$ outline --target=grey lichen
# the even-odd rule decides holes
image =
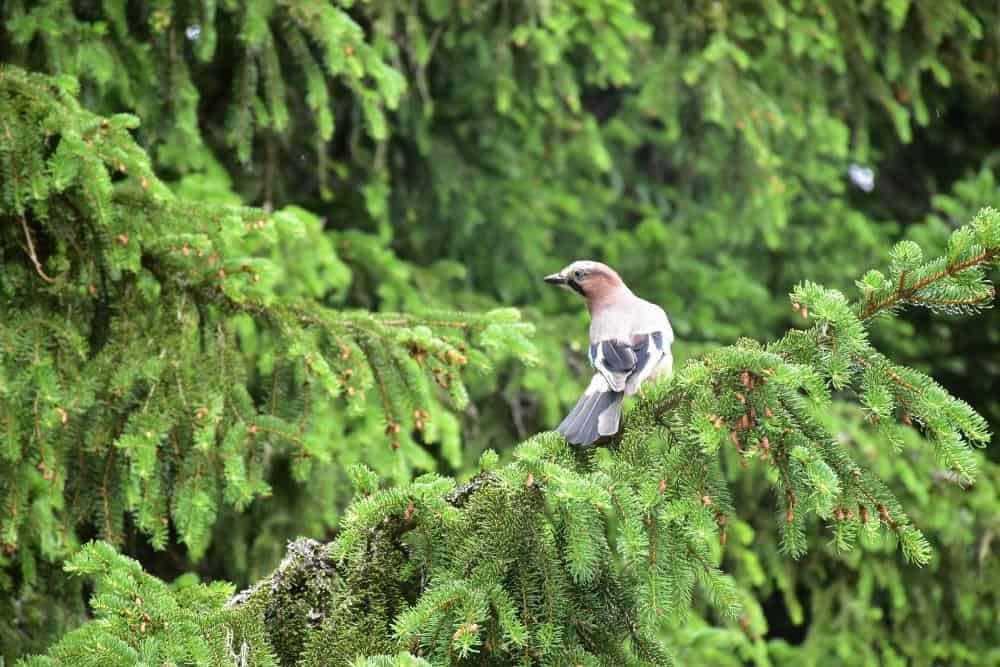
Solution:
[[[299,539],[288,544],[286,556],[271,575],[254,586],[239,593],[227,602],[227,609],[250,604],[260,604],[269,641],[283,666],[297,663],[310,633],[322,626],[332,607],[340,597],[343,587],[343,582],[324,544],[312,539]]]

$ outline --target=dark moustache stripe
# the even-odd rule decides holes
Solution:
[[[568,279],[567,283],[572,289],[582,296],[586,296],[585,292],[580,284],[573,279]]]

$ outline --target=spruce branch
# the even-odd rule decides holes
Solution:
[[[609,646],[591,630],[616,627],[610,646],[654,635],[661,620],[682,618],[692,603],[693,587],[699,581],[712,606],[737,618],[739,595],[718,568],[725,516],[738,512],[729,505],[727,484],[719,473],[720,457],[737,456],[741,463],[775,468],[774,491],[784,516],[778,523],[784,550],[796,558],[806,550],[805,521],[812,514],[831,522],[837,548],[850,549],[859,534],[892,534],[906,559],[921,566],[931,557],[931,547],[885,484],[855,461],[855,454],[830,433],[823,416],[832,403],[831,387],[852,388],[872,415],[890,415],[894,405],[905,405],[907,419],[927,424],[927,433],[964,478],[972,474],[960,452],[984,438],[981,421],[929,378],[892,363],[870,345],[864,320],[840,293],[803,282],[792,297],[814,322],[765,346],[749,341],[716,350],[690,362],[638,401],[604,455],[578,455],[557,434],[540,434],[516,447],[512,463],[486,471],[461,487],[435,477],[358,498],[348,513],[341,535],[328,547],[340,573],[369,567],[373,542],[417,565],[422,575],[383,573],[378,580],[406,591],[400,617],[379,619],[393,628],[379,644],[385,656],[399,650],[444,659],[475,647],[499,656],[557,659],[579,647]],[[497,586],[516,604],[520,622],[514,631],[497,607],[475,603]],[[988,211],[972,225],[982,237],[992,224]],[[974,267],[965,259],[949,264],[958,278]],[[342,635],[325,623],[322,642],[336,643]],[[589,587],[601,581],[614,582],[604,597]],[[919,303],[911,292],[896,301]],[[429,547],[452,558],[430,557]]]
[[[995,296],[995,287],[985,282],[984,270],[996,264],[1000,255],[1000,226],[996,209],[984,208],[968,226],[953,234],[946,257],[930,262],[922,263],[920,249],[911,242],[900,243],[893,250],[893,265],[891,273],[898,276],[893,284],[876,271],[871,272],[858,284],[866,293],[864,304],[858,306],[859,319],[864,321],[906,303],[953,310],[973,310],[990,306]]]
[[[914,419],[925,421],[935,446],[960,465],[962,450],[982,436],[976,416],[928,378],[892,363],[870,345],[864,322],[841,294],[804,282],[794,293],[795,302],[815,320],[807,330],[793,330],[767,346],[746,339],[693,360],[637,400],[620,435],[606,451],[576,452],[556,433],[542,433],[518,445],[509,463],[498,467],[496,455],[483,456],[483,472],[464,485],[434,474],[382,489],[374,472],[361,466],[352,472],[359,493],[345,514],[337,539],[326,545],[310,540],[290,544],[287,558],[272,575],[229,601],[200,641],[230,652],[236,636],[259,638],[247,646],[286,665],[321,665],[334,654],[359,664],[376,664],[400,654],[443,665],[472,655],[496,662],[540,661],[577,663],[585,655],[617,663],[639,659],[665,665],[669,654],[660,639],[665,623],[683,623],[699,593],[712,608],[746,628],[739,589],[721,569],[725,516],[736,515],[721,467],[725,457],[776,471],[769,477],[783,517],[777,521],[783,551],[797,558],[807,549],[806,520],[814,515],[831,523],[836,548],[850,549],[860,535],[890,534],[908,561],[921,565],[931,557],[931,547],[885,484],[855,461],[855,453],[832,435],[823,416],[832,404],[831,387],[852,388],[872,415],[886,415],[905,392]],[[102,603],[94,608],[111,624],[135,624],[134,617]],[[166,625],[151,623],[147,632],[168,633]],[[65,655],[72,643],[68,638],[52,655]],[[88,573],[108,577],[104,566]]]
[[[402,479],[417,469],[433,469],[436,445],[457,451],[457,419],[450,413],[466,404],[468,371],[513,358],[532,360],[531,327],[512,309],[476,312],[373,313],[336,307],[335,290],[351,281],[351,270],[336,257],[318,218],[294,206],[271,213],[248,207],[204,203],[177,197],[155,176],[148,156],[130,135],[138,120],[125,114],[104,119],[88,111],[49,77],[6,66],[0,73],[0,105],[5,111],[0,222],[0,253],[5,259],[0,317],[0,377],[5,419],[0,452],[1,502],[12,510],[0,516],[3,548],[30,563],[44,550],[47,559],[65,556],[73,546],[75,529],[92,524],[102,538],[120,543],[135,528],[161,549],[175,533],[196,560],[208,550],[220,503],[239,510],[272,491],[269,481],[287,460],[296,484],[325,484],[343,477],[341,459],[361,459]],[[361,446],[376,432],[397,447],[383,451]],[[303,263],[279,254],[312,244]],[[314,512],[328,528],[336,522],[336,508]],[[323,291],[302,288],[296,270]],[[382,248],[381,263],[402,262]],[[356,245],[378,243],[357,233]],[[29,502],[39,516],[24,512]],[[49,285],[39,292],[38,276]],[[67,539],[50,539],[59,530]],[[46,484],[33,482],[36,471]]]

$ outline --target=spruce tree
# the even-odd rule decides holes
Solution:
[[[4,262],[0,280],[0,394],[3,426],[0,442],[0,565],[3,569],[3,634],[13,642],[18,626],[48,623],[36,610],[23,617],[16,601],[62,585],[45,565],[71,554],[87,534],[118,544],[137,533],[159,551],[176,539],[193,560],[205,553],[221,508],[240,510],[272,492],[268,481],[276,462],[288,463],[295,481],[321,491],[313,498],[317,530],[336,523],[336,494],[344,492],[345,465],[362,460],[395,479],[408,479],[408,469],[433,467],[429,446],[458,447],[446,406],[462,409],[468,399],[461,374],[468,366],[480,370],[512,350],[526,357],[532,353],[516,311],[395,313],[337,310],[326,305],[325,292],[350,278],[328,243],[312,265],[292,264],[303,245],[322,241],[315,217],[292,207],[270,214],[243,206],[207,204],[177,197],[152,173],[147,155],[131,138],[134,116],[99,117],[79,107],[70,82],[7,68],[0,70],[0,177],[0,256]],[[42,610],[70,604],[71,595],[39,600]]]
[[[518,446],[512,463],[498,467],[496,454],[484,455],[481,472],[466,484],[429,474],[409,484],[379,490],[378,478],[364,466],[352,471],[359,496],[347,510],[340,536],[328,546],[306,539],[293,544],[285,561],[269,578],[218,608],[223,595],[210,588],[199,588],[200,613],[178,603],[193,595],[185,587],[173,595],[102,543],[89,544],[68,568],[97,577],[99,593],[93,603],[100,618],[69,635],[45,657],[24,664],[92,664],[97,646],[101,664],[132,664],[139,659],[194,662],[212,654],[226,664],[553,664],[668,664],[671,657],[657,635],[664,625],[683,626],[696,589],[721,617],[739,617],[741,600],[734,582],[718,568],[733,508],[720,452],[732,447],[741,466],[766,466],[780,516],[782,548],[791,559],[806,553],[805,523],[812,515],[828,523],[837,550],[851,551],[858,540],[888,540],[915,566],[928,563],[932,549],[886,485],[846,452],[826,426],[832,391],[850,391],[890,443],[905,429],[918,428],[941,462],[967,483],[976,472],[968,447],[988,441],[985,423],[967,404],[951,397],[929,377],[884,358],[867,340],[868,327],[907,305],[970,312],[990,304],[995,293],[982,272],[1000,258],[1000,212],[985,208],[974,222],[952,234],[947,254],[925,262],[915,244],[897,245],[887,274],[872,270],[859,280],[860,296],[854,303],[838,292],[805,281],[791,295],[793,308],[812,324],[766,346],[747,340],[690,363],[634,406],[620,440],[608,450],[574,451],[555,433],[542,434]],[[184,627],[184,640],[170,635]]]
[[[679,334],[678,359],[698,358],[743,336],[772,341],[799,317],[779,295],[805,276],[846,293],[867,267],[885,262],[898,239],[915,240],[929,257],[945,254],[950,233],[985,204],[997,205],[997,5],[979,0],[873,3],[517,2],[116,2],[11,0],[0,4],[0,60],[58,76],[87,109],[107,118],[126,110],[142,119],[131,132],[174,197],[188,204],[253,204],[286,221],[241,241],[239,255],[265,259],[258,284],[281,298],[321,303],[332,309],[422,313],[430,306],[473,313],[515,304],[536,327],[537,365],[506,363],[462,377],[473,399],[464,411],[432,409],[423,434],[401,428],[401,449],[393,451],[381,402],[369,389],[363,402],[317,399],[310,413],[311,444],[332,454],[303,461],[290,443],[267,449],[265,493],[246,504],[214,494],[212,532],[192,553],[169,522],[166,547],[158,551],[126,511],[116,546],[165,580],[187,571],[244,585],[269,573],[293,536],[331,539],[350,496],[348,466],[364,460],[388,486],[429,470],[466,480],[488,446],[508,460],[511,444],[553,425],[580,391],[582,311],[536,280],[573,256],[600,258],[628,269],[630,284],[665,305]],[[884,428],[849,391],[837,391],[825,417],[838,442],[890,487],[939,552],[925,568],[904,567],[887,545],[864,540],[851,552],[838,551],[820,521],[805,525],[810,552],[794,562],[779,551],[784,515],[775,509],[764,466],[739,467],[735,447],[720,449],[732,501],[723,566],[741,591],[744,623],[724,625],[696,596],[687,624],[662,630],[679,662],[689,664],[988,664],[999,660],[994,636],[1000,564],[994,555],[998,513],[996,448],[973,454],[980,480],[971,486],[939,464],[915,428],[898,430],[904,455],[887,455]],[[1000,408],[994,389],[998,310],[988,311],[972,327],[960,316],[911,309],[870,329],[872,345],[898,363],[929,373],[996,424]],[[44,647],[83,619],[77,579],[64,576],[60,564],[72,544],[98,535],[99,522],[85,519],[50,558],[20,548],[0,571],[0,653],[9,660]],[[266,400],[276,336],[241,315],[233,321],[255,402]],[[14,250],[15,266],[32,270],[20,222],[3,217]],[[295,424],[303,401],[292,385],[274,405]],[[47,228],[29,219],[34,240],[47,240]],[[52,533],[19,538],[53,544]]]
[[[915,567],[930,562],[932,548],[886,484],[836,439],[829,415],[834,393],[849,393],[884,441],[902,450],[905,432],[915,428],[942,466],[961,483],[972,483],[977,463],[969,447],[989,442],[986,422],[927,375],[886,358],[869,340],[869,330],[907,306],[968,315],[992,304],[995,293],[984,272],[1000,259],[1000,213],[988,207],[950,236],[945,254],[927,260],[914,242],[897,243],[885,271],[871,270],[859,279],[856,300],[812,282],[801,282],[791,294],[792,309],[809,325],[766,345],[747,338],[691,361],[635,403],[620,438],[608,449],[573,450],[555,433],[540,434],[519,445],[504,466],[492,452],[483,456],[479,473],[464,485],[432,473],[382,489],[378,476],[364,464],[349,470],[357,492],[332,543],[299,540],[273,575],[225,603],[232,587],[181,580],[169,588],[103,542],[87,544],[66,569],[95,578],[94,619],[68,634],[43,657],[27,659],[24,664],[135,664],[139,662],[250,664],[669,664],[671,657],[662,632],[684,626],[697,592],[720,618],[735,618],[749,628],[738,586],[720,567],[730,519],[737,514],[727,480],[727,466],[764,467],[773,492],[783,553],[795,559],[807,553],[806,526],[815,517],[827,523],[836,550],[850,552],[860,541],[887,540]],[[169,303],[168,318],[184,307],[168,298],[171,288],[205,299],[196,317],[214,324],[191,345],[191,362],[208,366],[205,350],[221,358],[215,372],[225,374],[224,313],[247,314],[301,345],[310,326],[343,329],[340,362],[349,361],[362,321],[378,332],[414,323],[330,314],[315,305],[288,305],[256,296],[252,260],[226,264],[224,223],[187,208],[187,220],[208,239],[170,238],[160,247],[149,241],[158,210],[175,202],[144,195],[153,174],[125,149],[102,161],[110,146],[129,147],[123,127],[83,112],[48,80],[7,69],[2,100],[19,102],[18,151],[35,170],[7,160],[10,188],[5,204],[24,236],[20,266],[7,290],[16,297],[18,287],[45,304],[45,291],[87,273],[90,257],[73,253],[83,241],[57,225],[64,214],[100,239],[103,221],[120,246],[144,249],[130,264],[107,267],[118,300],[142,305],[141,272],[149,270],[157,303]],[[168,465],[179,473],[194,463],[205,477],[216,463],[202,455],[223,448],[241,413],[221,405],[205,430],[199,414],[182,414],[161,439],[169,464],[159,462],[156,443],[147,466]],[[87,393],[59,394],[59,344],[18,346],[11,332],[8,347],[32,374],[52,368],[47,406],[59,415],[35,428],[63,429],[62,414],[101,409]],[[143,527],[141,508],[129,504],[131,490],[145,501],[142,446],[122,447],[106,440],[105,471],[115,449],[125,449],[121,506]],[[98,164],[89,174],[106,178],[104,205],[87,206],[90,191],[73,171],[56,187],[42,187],[69,168],[58,162],[65,142]],[[119,441],[133,420],[145,420],[157,373],[141,374],[130,394],[116,366],[104,391],[130,398]],[[238,405],[269,429],[274,425],[242,384],[200,388],[197,373],[170,371],[163,393],[211,394],[241,387],[246,396]],[[306,382],[317,359],[342,369],[319,344],[298,355],[287,345],[288,360],[302,363]],[[49,436],[21,475],[44,478],[57,456],[44,450]],[[218,252],[223,273],[200,271],[185,247]],[[10,388],[30,393],[24,404],[42,403],[37,376],[27,383],[5,369]],[[111,318],[104,343],[123,357],[136,347],[113,336],[127,325]],[[139,178],[138,193],[109,182],[115,170]],[[156,280],[159,261],[180,268],[180,278]],[[109,498],[98,494],[96,514],[110,524]],[[172,519],[183,527],[187,503],[174,501]],[[242,269],[251,276],[231,291],[225,280]],[[457,356],[455,344],[442,338],[440,357]],[[119,211],[144,212],[124,229]],[[29,219],[55,239],[43,246]],[[46,136],[60,137],[53,151],[39,148]],[[389,406],[387,435],[397,435]],[[66,212],[56,193],[77,205]],[[77,280],[76,299],[90,296]],[[184,495],[184,478],[177,479],[175,494]],[[71,337],[65,324],[53,340]],[[178,448],[165,447],[177,429]],[[379,363],[368,370],[378,385]],[[436,318],[427,327],[451,328]],[[128,209],[138,196],[146,207]],[[32,311],[22,296],[18,310]],[[183,364],[182,347],[172,357]]]

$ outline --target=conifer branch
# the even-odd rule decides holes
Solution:
[[[928,378],[892,363],[870,345],[863,322],[841,294],[806,282],[796,288],[793,299],[816,321],[808,330],[794,330],[766,347],[747,339],[694,359],[638,400],[607,456],[580,456],[557,433],[542,433],[516,447],[511,463],[497,467],[495,455],[483,457],[483,472],[465,485],[432,474],[381,491],[375,474],[364,468],[353,472],[359,494],[346,513],[338,538],[329,545],[292,543],[287,559],[273,575],[228,602],[217,634],[205,633],[202,640],[230,647],[238,633],[259,638],[252,650],[274,650],[282,663],[321,664],[334,648],[357,660],[407,653],[448,661],[477,650],[498,661],[559,659],[582,651],[632,657],[667,654],[663,645],[654,639],[659,624],[686,616],[697,584],[709,603],[720,612],[739,619],[738,594],[732,581],[721,572],[718,548],[726,514],[739,514],[728,502],[727,482],[718,472],[723,455],[778,468],[773,492],[787,515],[778,524],[783,551],[796,558],[806,551],[806,517],[815,516],[832,523],[838,548],[849,548],[860,532],[883,530],[894,536],[907,560],[926,564],[932,549],[887,487],[861,467],[815,415],[829,409],[832,385],[853,388],[872,415],[890,414],[904,391],[915,418],[927,422],[933,443],[963,476],[970,473],[962,452],[985,436],[981,419]],[[94,610],[109,623],[136,623],[102,600]],[[985,234],[998,219],[987,213],[975,229]],[[90,546],[79,559],[84,565],[101,546]],[[150,622],[146,630],[166,633],[167,626]],[[54,648],[55,655],[68,655],[70,643]],[[728,446],[737,433],[738,452]],[[358,634],[366,637],[360,653]]]
[[[995,295],[995,289],[991,286],[987,288],[988,294],[950,299],[918,296],[920,291],[948,278],[975,267],[992,265],[1000,255],[1000,248],[989,248],[970,258],[950,263],[942,270],[922,278],[911,284],[906,283],[907,273],[901,274],[896,289],[879,299],[870,299],[859,313],[859,318],[864,321],[901,303],[910,302],[931,305],[953,305],[982,306],[990,303]]]
[[[53,527],[91,522],[103,539],[125,539],[124,516],[131,513],[134,527],[160,549],[176,534],[196,560],[207,550],[218,511],[217,499],[237,510],[271,492],[272,472],[288,461],[297,485],[342,478],[343,451],[402,477],[431,466],[433,446],[453,445],[458,433],[447,411],[465,406],[467,369],[514,357],[531,359],[530,328],[513,308],[482,312],[373,313],[332,308],[331,290],[350,281],[350,269],[337,258],[316,217],[293,207],[270,213],[246,207],[202,203],[176,197],[153,173],[149,158],[130,135],[138,120],[125,114],[103,119],[84,109],[52,79],[7,66],[0,73],[0,105],[5,111],[0,208],[0,230],[0,255],[6,258],[0,314],[0,387],[6,416],[0,438],[0,474],[15,481],[0,487],[3,503],[18,509],[0,516],[0,531],[5,547],[32,563],[42,549],[49,559],[67,555],[72,539],[50,548]],[[360,447],[373,432],[389,436],[402,453]],[[305,290],[293,276],[276,281],[292,265],[327,292]],[[277,253],[315,243],[304,263]],[[49,484],[39,486],[21,461],[32,461]],[[331,528],[337,513],[332,508],[315,511],[321,523]],[[28,498],[37,509],[39,526],[30,525],[23,506]],[[356,233],[355,245],[379,247],[376,239]],[[53,287],[39,293],[35,273]],[[45,266],[58,267],[58,277],[47,275]],[[43,267],[38,248],[49,252]]]

